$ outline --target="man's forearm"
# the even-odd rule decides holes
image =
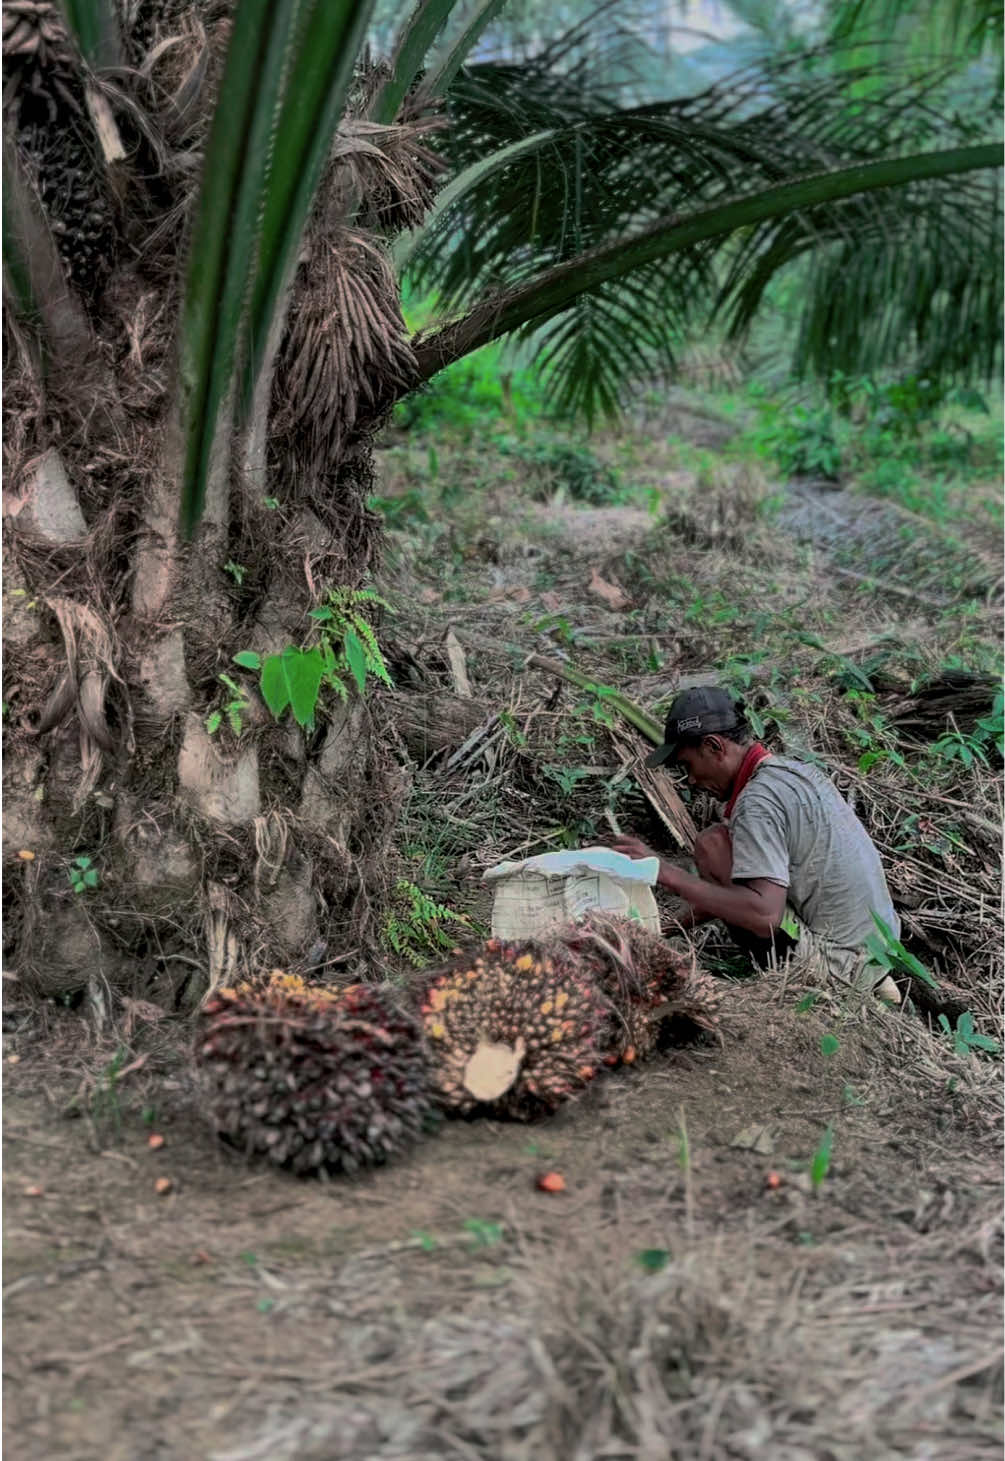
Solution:
[[[726,886],[706,881],[683,872],[669,863],[661,862],[658,882],[671,892],[687,901],[694,912],[697,921],[713,918],[718,918],[731,925],[743,928],[762,937],[770,937],[777,923],[761,895],[753,888],[736,884]]]

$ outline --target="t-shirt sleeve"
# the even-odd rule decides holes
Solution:
[[[733,861],[733,880],[766,879],[787,888],[790,883],[790,862],[783,816],[779,809],[760,798],[747,799],[738,808],[730,824]]]

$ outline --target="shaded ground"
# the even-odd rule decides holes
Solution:
[[[840,1009],[806,969],[727,987],[723,1044],[685,1048],[596,1084],[581,1101],[537,1126],[453,1122],[392,1167],[351,1182],[303,1183],[227,1152],[206,1129],[188,1068],[186,1021],[127,1006],[100,1038],[78,1013],[9,999],[5,1039],[5,1432],[8,1454],[29,1461],[313,1461],[432,1458],[840,1461],[969,1461],[1001,1454],[1001,1102],[998,1064],[955,1052],[943,1033],[910,1014]],[[701,479],[639,445],[632,494],[603,507],[519,494],[509,483],[461,498],[435,523],[399,523],[387,573],[398,659],[414,670],[414,693],[438,703],[455,690],[442,639],[451,624],[465,650],[479,735],[456,763],[445,750],[418,774],[402,837],[407,877],[455,909],[484,917],[481,870],[503,856],[597,838],[604,808],[659,842],[661,827],[621,769],[594,704],[523,665],[529,652],[564,655],[651,707],[677,683],[723,664],[780,731],[822,752],[881,840],[906,925],[990,1030],[1000,1015],[1000,925],[994,900],[997,777],[923,784],[858,770],[861,709],[829,687],[883,644],[897,646],[887,669],[930,665],[974,642],[975,610],[933,608],[932,597],[984,594],[980,613],[997,614],[990,566],[958,586],[938,565],[960,560],[934,529],[898,567],[917,600],[882,591],[903,519],[840,499],[857,526],[856,581],[830,572],[849,536],[827,539],[825,512],[778,524],[764,513],[772,488],[744,469]],[[414,485],[407,453],[387,463],[390,496]],[[595,572],[625,592],[621,610],[588,587]],[[956,841],[909,833],[926,809]],[[542,1170],[561,1171],[568,1190],[551,1196],[534,1187]],[[714,968],[723,953],[713,935],[700,954]]]
[[[825,997],[799,1014],[801,985],[735,987],[724,1046],[674,1052],[643,1071],[612,1078],[541,1127],[453,1122],[401,1163],[351,1183],[309,1184],[255,1167],[219,1148],[198,1117],[166,1036],[144,1069],[121,1081],[120,1124],[99,1092],[89,1092],[77,1117],[64,1115],[76,1081],[54,1075],[79,1033],[54,1027],[45,1041],[18,1037],[24,1054],[7,1080],[5,1199],[6,1426],[10,1455],[120,1458],[528,1455],[974,1457],[999,1453],[999,1165],[992,1076],[936,1052],[927,1034],[894,1015],[843,1016]],[[832,1164],[816,1195],[804,1174],[827,1124],[835,1131]],[[533,1187],[541,1169],[561,1170],[568,1191],[552,1197]],[[149,1103],[164,1147],[151,1152],[141,1110]],[[839,1051],[821,1056],[822,1034],[838,1033]],[[155,1195],[157,1176],[172,1178],[170,1195]]]

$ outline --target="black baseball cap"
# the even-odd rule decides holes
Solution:
[[[652,767],[674,762],[682,738],[708,735],[731,730],[740,725],[743,715],[743,701],[735,702],[727,691],[714,687],[694,687],[677,694],[670,707],[665,724],[665,741],[646,758],[645,765]]]

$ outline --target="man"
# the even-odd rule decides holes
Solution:
[[[720,917],[738,942],[763,967],[798,944],[800,952],[816,951],[834,978],[899,1002],[896,987],[879,966],[870,964],[864,941],[876,932],[873,911],[899,936],[899,922],[891,901],[879,855],[863,826],[828,778],[815,767],[769,752],[752,738],[742,707],[725,690],[697,688],[681,692],[673,701],[666,722],[664,744],[646,759],[649,765],[682,765],[692,788],[707,791],[725,804],[724,820],[700,834],[694,850],[697,878],[662,860],[658,882],[691,905],[690,924]],[[614,848],[634,858],[653,855],[637,838],[622,837]]]

